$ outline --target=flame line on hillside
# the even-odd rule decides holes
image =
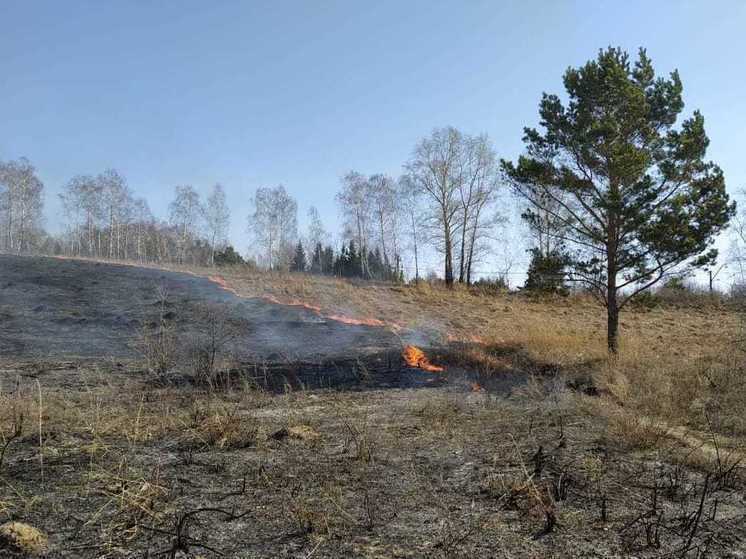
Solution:
[[[274,304],[286,306],[300,307],[313,312],[325,319],[350,325],[357,325],[388,328],[395,332],[401,331],[404,327],[394,322],[387,322],[379,319],[371,318],[359,318],[351,317],[339,314],[325,314],[320,306],[314,305],[297,299],[293,299],[286,301],[282,301],[275,296],[270,294],[266,294],[258,297]],[[206,279],[238,297],[242,297],[235,288],[231,287],[222,276],[216,275],[211,275]]]
[[[207,277],[209,281],[218,285],[222,289],[229,292],[238,297],[240,297],[236,289],[232,288],[225,280],[222,276],[216,275],[211,275]]]

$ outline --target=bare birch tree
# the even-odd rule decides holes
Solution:
[[[371,236],[372,220],[372,200],[370,194],[369,181],[365,176],[357,172],[351,171],[342,178],[342,189],[336,196],[343,219],[344,235],[354,241],[361,255],[361,269],[363,277],[370,277],[370,271],[367,257],[370,246],[369,240]]]
[[[154,220],[147,202],[144,198],[139,198],[134,200],[134,204],[133,208],[135,217],[135,253],[139,261],[142,262],[148,259],[147,240],[147,231],[152,228]]]
[[[35,169],[28,159],[22,157],[18,160],[0,164],[0,209],[2,213],[3,237],[3,246],[6,250],[19,253],[30,251],[34,235],[38,232],[41,225],[43,204],[43,182],[37,177]]]
[[[76,179],[72,179],[66,186],[63,192],[58,195],[63,205],[63,212],[66,218],[67,234],[69,238],[69,247],[68,252],[72,255],[79,255],[83,253],[82,243],[84,227],[83,212],[77,192],[73,182]]]
[[[197,235],[199,226],[203,215],[203,210],[199,195],[192,186],[186,185],[182,185],[175,188],[175,198],[171,203],[169,207],[170,211],[170,222],[179,230],[179,263],[184,263],[187,248],[191,245]]]
[[[77,204],[83,212],[85,221],[87,253],[89,257],[97,255],[95,234],[97,225],[103,217],[103,210],[102,186],[94,177],[87,175],[74,177],[68,185],[68,190],[71,196],[77,199]]]
[[[459,219],[459,282],[470,284],[474,260],[479,251],[480,244],[484,236],[488,234],[499,221],[499,216],[495,213],[489,214],[490,205],[496,200],[499,174],[496,155],[486,135],[473,136],[464,136],[461,160],[462,170],[461,175],[463,179],[458,186]]]
[[[406,229],[409,242],[409,246],[412,251],[414,264],[415,282],[418,283],[420,278],[419,269],[419,248],[422,241],[423,231],[422,195],[420,190],[416,184],[412,181],[410,175],[404,175],[399,178],[398,185],[398,195],[402,216],[402,220]]]
[[[321,219],[318,209],[314,206],[310,206],[307,213],[308,221],[308,226],[306,238],[307,245],[311,251],[318,245],[324,245],[328,240],[328,234]]]
[[[325,246],[329,240],[329,235],[324,226],[318,210],[315,206],[311,206],[308,210],[307,216],[308,220],[308,227],[306,237],[306,245],[308,248],[310,259],[310,272],[318,274],[329,273],[333,266],[325,261],[324,254]]]
[[[254,211],[249,218],[249,227],[253,231],[256,241],[260,244],[266,258],[269,269],[287,269],[293,252],[294,242],[297,237],[297,203],[286,191],[282,185],[272,188],[258,188],[253,199]]]
[[[226,243],[230,221],[230,210],[227,205],[225,193],[223,187],[219,184],[215,184],[210,194],[207,199],[207,203],[205,209],[205,217],[210,243],[210,265],[214,267],[214,259],[216,248],[223,248]]]
[[[400,213],[397,186],[396,182],[390,176],[380,174],[370,176],[367,182],[367,195],[370,200],[370,205],[375,224],[376,240],[382,254],[385,269],[393,269],[397,277],[400,269],[400,241],[399,237],[400,219]]]
[[[457,217],[460,208],[458,195],[463,179],[461,160],[463,153],[463,135],[453,126],[434,130],[429,137],[422,140],[416,147],[410,160],[405,167],[412,182],[428,201],[431,219],[436,226],[436,234],[435,238],[438,242],[438,248],[444,253],[444,271],[446,285],[452,286],[454,281],[453,250],[454,237],[459,225]]]
[[[108,258],[118,258],[117,243],[120,238],[120,228],[121,224],[120,217],[120,213],[125,201],[129,194],[124,177],[117,171],[113,169],[108,169],[101,174],[96,179],[100,189],[102,198],[103,212],[105,217],[108,221]]]

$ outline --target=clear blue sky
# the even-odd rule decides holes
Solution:
[[[702,109],[712,142],[710,156],[723,167],[731,193],[746,185],[746,32],[746,2],[664,1],[587,2],[407,1],[208,2],[3,0],[0,11],[0,160],[26,155],[35,163],[48,190],[47,221],[52,229],[59,225],[57,192],[71,176],[113,167],[121,171],[137,194],[146,196],[154,212],[164,217],[175,184],[192,184],[204,194],[215,181],[225,185],[233,212],[232,241],[243,251],[248,245],[245,232],[250,197],[257,186],[283,184],[298,199],[303,220],[307,206],[315,203],[330,227],[338,215],[334,199],[340,176],[350,169],[397,174],[417,140],[437,126],[454,125],[469,133],[488,132],[502,157],[513,158],[521,152],[522,126],[535,124],[541,91],[561,92],[561,76],[567,65],[580,65],[609,44],[633,51],[645,45],[659,73],[680,69],[687,110]]]

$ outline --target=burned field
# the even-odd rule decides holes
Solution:
[[[745,514],[739,428],[706,405],[711,430],[692,429],[684,435],[660,419],[643,413],[622,399],[591,358],[573,364],[538,357],[516,342],[450,340],[413,328],[361,324],[365,317],[317,308],[235,295],[239,282],[220,283],[189,274],[85,262],[2,257],[0,271],[2,363],[0,395],[0,523],[21,522],[39,529],[47,539],[36,546],[39,555],[58,557],[740,557],[746,549]],[[24,546],[0,532],[0,556],[23,556]]]
[[[225,327],[231,329],[230,352],[241,359],[289,360],[349,356],[350,351],[365,353],[395,344],[397,340],[385,332],[360,325],[344,325],[338,321],[325,319],[311,309],[274,304],[262,298],[242,299],[206,277],[149,268],[49,258],[32,258],[0,256],[0,309],[3,319],[0,329],[0,351],[10,357],[27,358],[133,358],[138,356],[137,337],[145,330],[159,327],[162,320],[182,343],[205,332],[204,322],[218,313]]]

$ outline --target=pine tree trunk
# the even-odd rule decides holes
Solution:
[[[617,297],[616,292],[616,286],[611,290],[610,290],[608,295],[607,318],[607,342],[609,354],[615,356],[618,352],[618,332],[619,314]]]
[[[619,312],[617,296],[617,247],[616,240],[617,230],[614,216],[610,216],[609,221],[607,248],[607,339],[608,353],[614,357],[618,352],[618,332]]]

